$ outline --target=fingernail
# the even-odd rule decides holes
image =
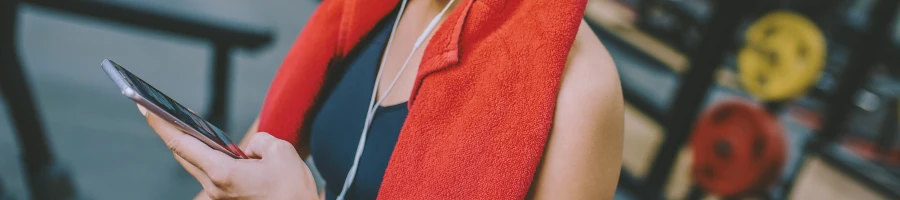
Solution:
[[[147,114],[147,110],[142,106],[138,104],[137,105],[137,106],[142,115],[144,115],[146,118]]]

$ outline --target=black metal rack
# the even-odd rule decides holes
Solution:
[[[179,10],[159,9],[165,6],[147,6],[154,3],[160,4],[166,2],[145,1],[98,0],[0,0],[0,87],[13,120],[16,133],[25,167],[27,182],[33,199],[68,199],[75,198],[75,191],[65,168],[55,161],[51,149],[48,145],[43,125],[17,52],[16,33],[16,25],[20,3],[28,3],[59,11],[161,31],[181,36],[210,41],[214,50],[211,71],[212,77],[207,120],[224,129],[227,118],[227,98],[229,89],[230,65],[230,57],[233,49],[239,48],[255,50],[270,44],[273,36],[269,27],[251,23],[247,20],[225,20],[223,16],[230,15],[229,11],[221,11],[216,14],[195,12],[194,8],[183,8]],[[215,0],[199,3],[216,4]],[[0,191],[0,199],[4,195]]]
[[[863,39],[854,49],[849,59],[848,65],[839,79],[837,90],[831,97],[826,99],[828,108],[822,130],[807,142],[803,148],[808,156],[817,155],[827,162],[841,169],[871,188],[893,199],[900,199],[900,190],[897,190],[896,183],[887,181],[877,176],[875,171],[865,170],[871,168],[861,166],[863,162],[847,160],[837,154],[840,150],[836,141],[839,134],[844,129],[857,93],[861,90],[866,82],[866,78],[877,63],[881,52],[893,48],[892,42],[884,42],[890,41],[891,27],[893,21],[897,16],[898,0],[880,0],[874,5],[870,15],[868,29],[864,32]],[[786,195],[792,191],[793,184],[788,184],[784,190]],[[791,176],[790,180],[796,178]]]
[[[718,1],[717,8],[707,25],[707,31],[695,51],[690,54],[690,69],[681,75],[680,84],[671,107],[656,105],[649,100],[643,99],[639,92],[623,84],[623,93],[627,102],[652,119],[664,125],[664,141],[652,163],[650,172],[646,178],[636,177],[623,167],[619,183],[621,187],[631,191],[641,199],[663,199],[663,186],[668,182],[678,151],[685,145],[697,115],[706,100],[712,86],[716,68],[722,64],[724,53],[732,47],[739,20],[754,11],[748,8],[761,7],[754,1],[742,0],[740,1]],[[896,66],[897,45],[887,45],[893,43],[889,36],[891,23],[896,16],[897,0],[879,0],[870,14],[868,29],[864,31],[864,41],[858,43],[852,51],[848,67],[841,74],[836,91],[828,95],[825,127],[809,141],[809,145],[804,145],[804,156],[817,155],[827,163],[834,166],[866,186],[889,198],[900,199],[897,183],[878,178],[877,174],[865,170],[872,168],[862,161],[852,160],[838,155],[839,145],[835,141],[837,134],[842,128],[854,99],[856,92],[860,90],[866,77],[878,59],[890,65]],[[598,36],[620,43],[629,43],[619,39],[602,27],[588,21]],[[779,194],[765,194],[774,199],[785,199],[791,191],[795,177],[788,177],[788,181]],[[692,186],[685,199],[701,199],[706,193],[698,186]],[[633,46],[629,51],[638,51],[638,57],[656,59]],[[882,139],[896,137],[891,130],[883,130]],[[797,172],[787,173],[796,176]],[[803,167],[799,166],[794,168],[798,170]]]
[[[709,23],[710,28],[703,36],[695,52],[690,54],[690,68],[683,74],[681,83],[677,89],[675,99],[668,110],[671,114],[667,121],[663,121],[665,133],[664,141],[651,165],[651,171],[647,178],[648,187],[661,192],[663,185],[667,183],[678,152],[684,145],[689,137],[695,120],[706,98],[710,88],[714,83],[713,79],[715,70],[720,66],[728,49],[732,44],[732,36],[736,33],[740,19],[752,2],[745,0],[736,1],[720,1],[718,7],[714,12]]]

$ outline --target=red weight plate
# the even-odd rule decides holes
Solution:
[[[780,176],[785,158],[785,142],[783,136],[783,132],[775,119],[759,106],[740,100],[721,101],[703,113],[697,121],[694,130],[692,139],[690,144],[693,150],[692,177],[696,183],[710,193],[726,197],[735,197],[745,195],[763,190],[769,186]]]

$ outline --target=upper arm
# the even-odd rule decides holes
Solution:
[[[615,191],[621,164],[623,133],[623,99],[617,72],[611,57],[590,28],[582,21],[564,70],[552,127],[541,163],[532,186],[532,196],[536,199],[611,199]]]

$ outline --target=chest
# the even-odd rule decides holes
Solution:
[[[422,61],[425,50],[434,34],[434,31],[426,30],[429,23],[438,15],[440,10],[435,9],[435,5],[433,1],[414,1],[408,3],[402,15],[396,23],[395,29],[389,37],[384,53],[384,58],[381,67],[381,79],[378,83],[378,87],[376,95],[376,101],[384,99],[380,106],[393,106],[407,101],[413,88],[417,72]],[[424,43],[417,47],[415,45],[416,41],[421,37],[425,37]],[[445,18],[440,17],[438,23],[443,22]],[[393,20],[397,19],[397,16],[388,16]]]
[[[562,1],[540,0],[518,1],[490,0],[465,0],[447,16],[423,48],[424,54],[409,67],[416,69],[412,87],[396,94],[403,96],[400,101],[389,101],[388,105],[408,99],[409,110],[391,156],[378,196],[385,199],[426,199],[430,197],[498,199],[524,197],[540,158],[550,126],[561,74],[586,1]],[[308,144],[307,136],[312,111],[319,99],[332,58],[346,55],[380,19],[392,10],[397,1],[383,1],[329,0],[322,3],[307,23],[272,82],[260,115],[259,130],[295,144],[302,153]]]

